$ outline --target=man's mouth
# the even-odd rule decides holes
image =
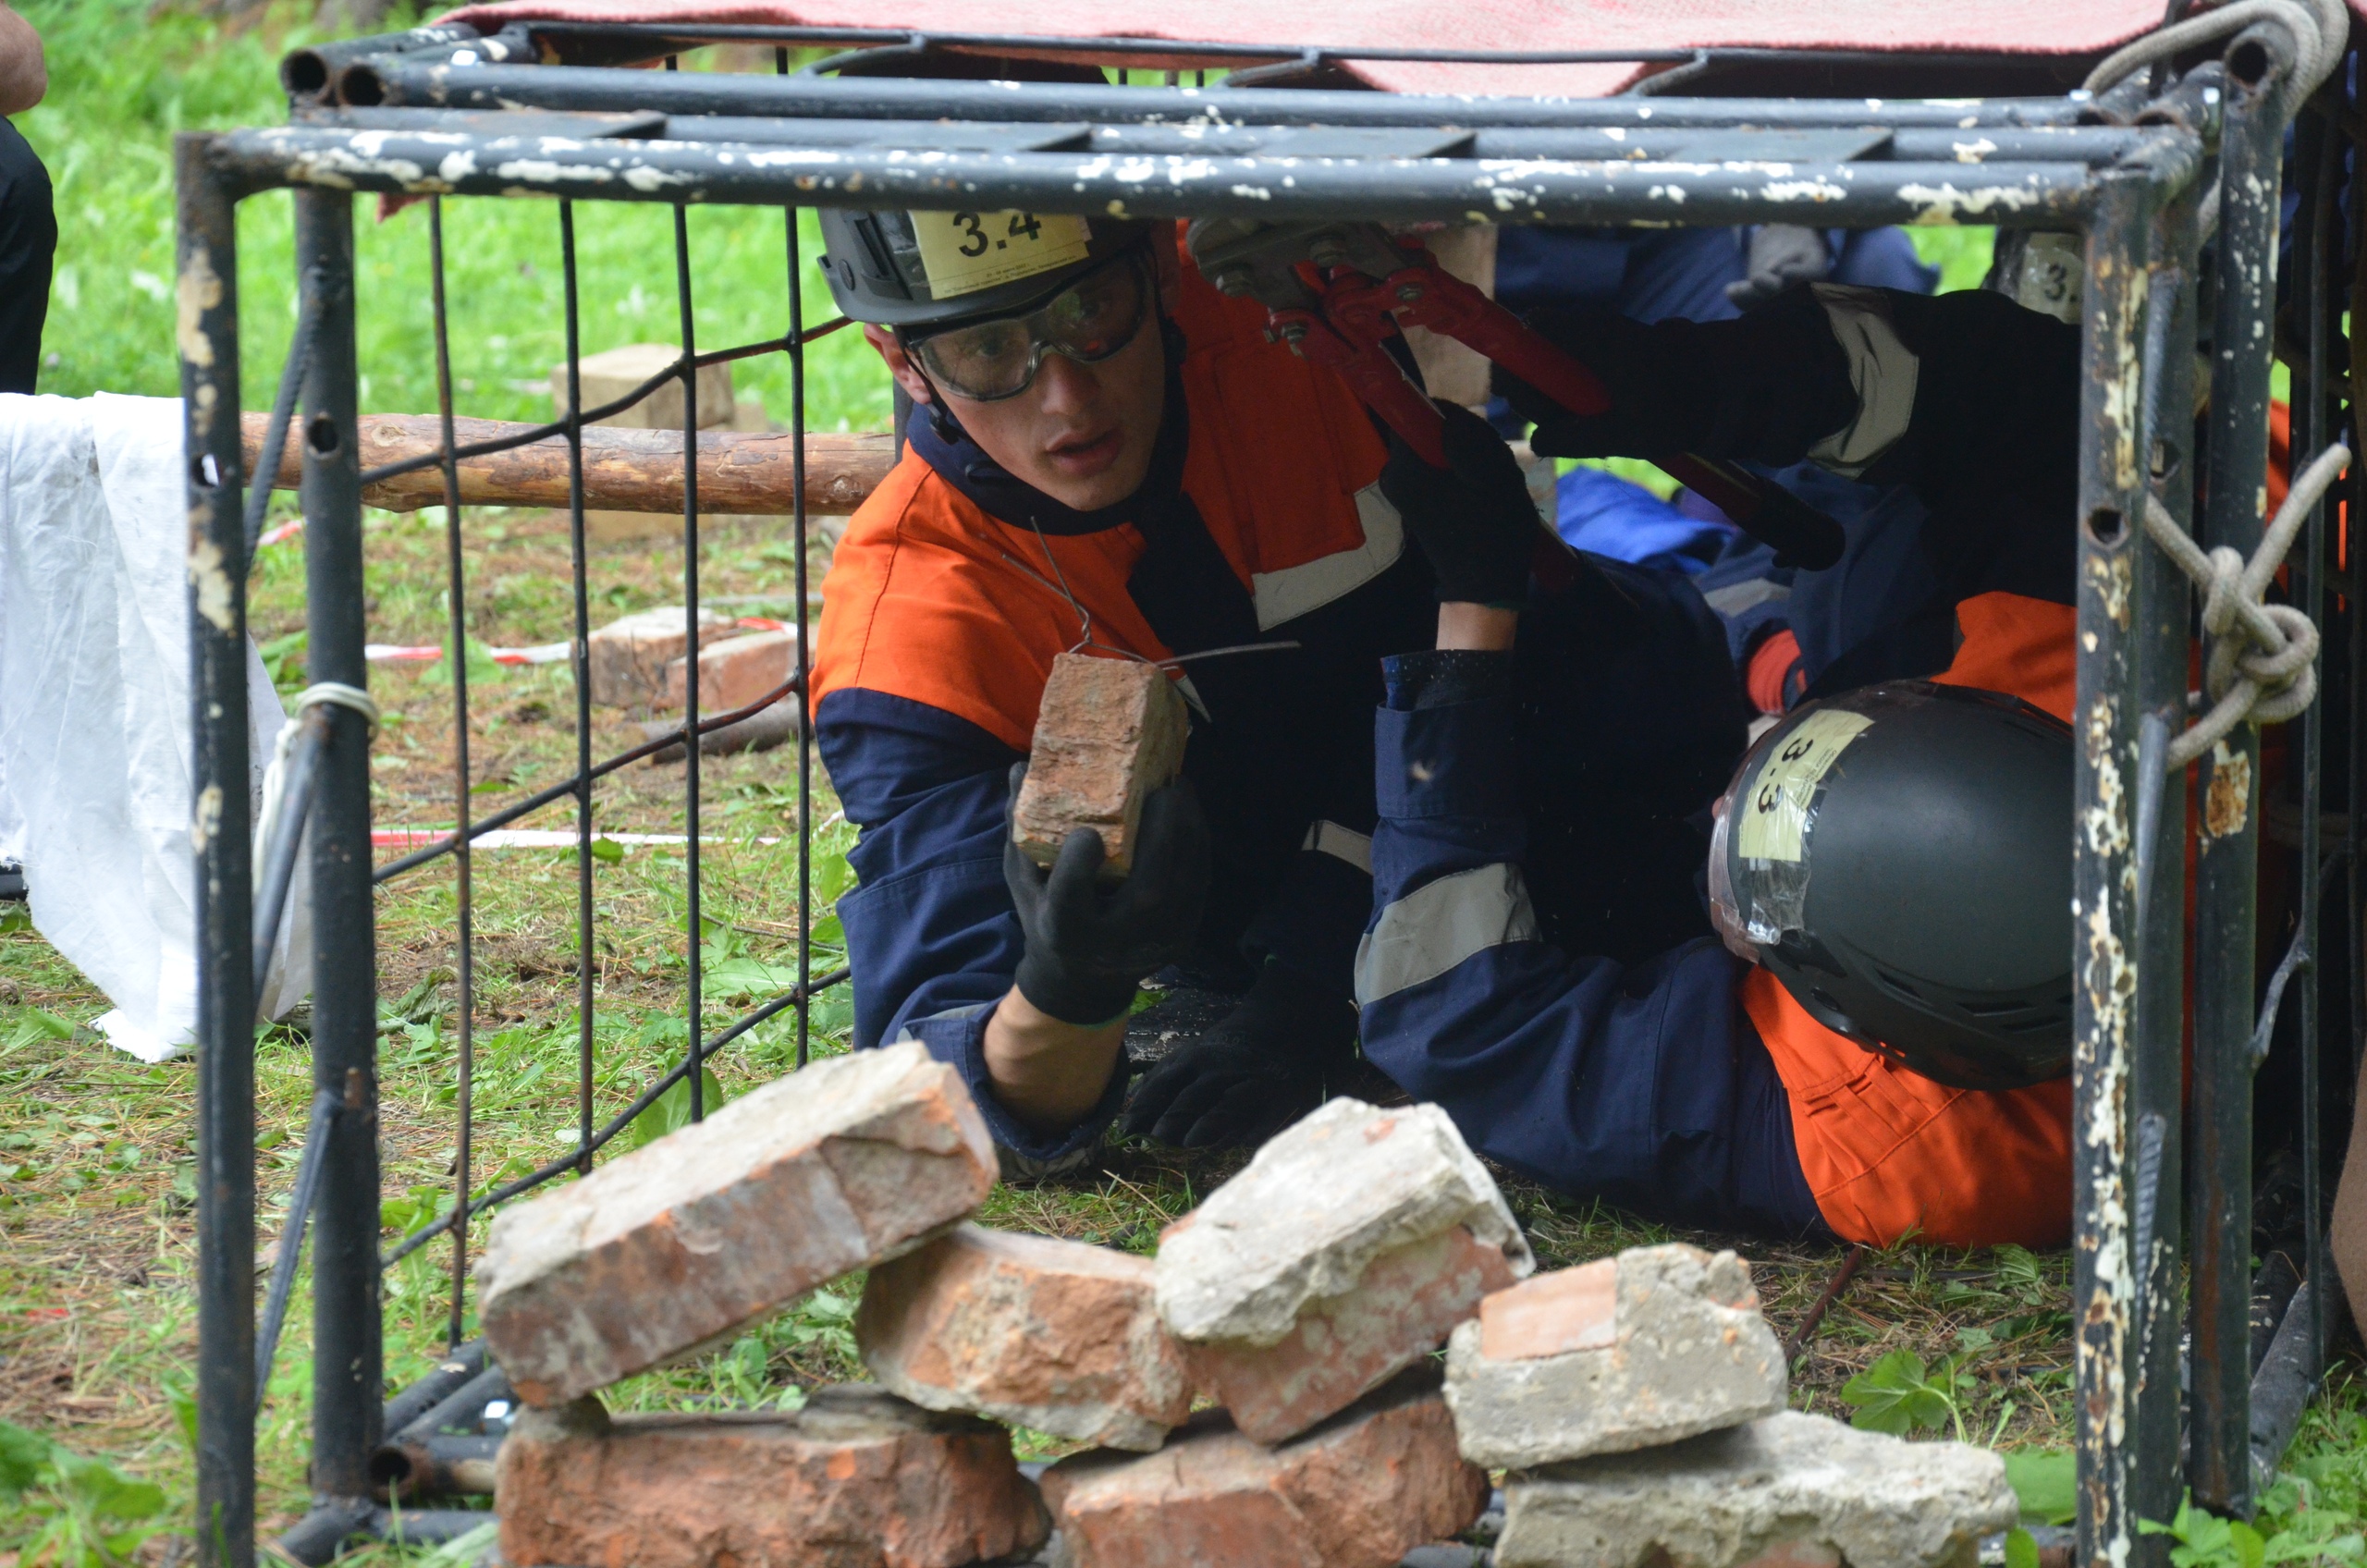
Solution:
[[[1047,457],[1055,467],[1072,477],[1084,478],[1095,476],[1115,462],[1122,447],[1122,432],[1115,427],[1097,435],[1064,437],[1046,448]]]

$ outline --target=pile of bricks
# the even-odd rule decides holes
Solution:
[[[1243,1171],[1163,1234],[1156,1259],[970,1223],[996,1177],[993,1145],[956,1073],[910,1044],[821,1062],[497,1219],[479,1275],[486,1343],[528,1407],[501,1450],[497,1486],[503,1557],[514,1568],[604,1563],[652,1568],[825,1562],[852,1568],[950,1568],[1043,1552],[1065,1568],[1386,1567],[1474,1525],[1490,1498],[1489,1468],[1508,1470],[1499,1564],[1673,1564],[1676,1568],[1960,1568],[1978,1536],[2012,1522],[2012,1497],[1994,1456],[1949,1445],[1903,1443],[1786,1412],[1784,1359],[1737,1258],[1666,1245],[1542,1276],[1492,1181],[1440,1110],[1333,1100],[1269,1143]],[[856,1338],[875,1384],[820,1390],[797,1410],[612,1415],[596,1391],[630,1375],[698,1354],[830,1279],[867,1268]],[[1014,1461],[1006,1422],[1089,1446],[1030,1478]]]

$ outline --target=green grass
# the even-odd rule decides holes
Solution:
[[[113,1052],[84,1027],[107,1006],[15,910],[0,915],[0,1563],[80,1562],[83,1545],[187,1520],[192,1482],[182,1416],[193,1349],[193,1072],[186,1060],[149,1069]],[[140,0],[32,0],[22,6],[49,42],[51,98],[18,122],[51,166],[62,232],[43,389],[173,394],[171,133],[281,118],[274,72],[293,9],[238,33]],[[632,848],[595,865],[598,933],[589,956],[577,951],[571,851],[488,851],[476,862],[473,1134],[467,1187],[475,1194],[566,1153],[578,1127],[576,973],[593,963],[597,998],[592,1116],[605,1121],[683,1050],[687,920],[681,851]],[[1970,1435],[2030,1451],[2061,1446],[2070,1422],[2066,1260],[1902,1250],[1871,1260],[1795,1366],[1797,1403],[1846,1416],[1881,1367],[1913,1365]],[[456,1189],[457,895],[448,862],[390,885],[379,899],[384,1212],[388,1243],[448,1211]],[[847,883],[843,824],[820,829],[814,908],[796,907],[792,753],[708,760],[703,876],[706,1032],[779,987],[808,925],[824,969],[839,939],[828,902]],[[504,419],[547,414],[546,373],[561,353],[557,211],[550,202],[454,202],[447,213],[459,412]],[[847,1323],[860,1279],[835,1283],[698,1364],[636,1378],[610,1392],[621,1407],[794,1403],[814,1384],[859,1375]],[[987,1221],[1140,1252],[1240,1161],[1122,1145],[1076,1179],[994,1194]],[[357,204],[362,407],[371,412],[432,410],[426,212],[414,207],[382,221]],[[586,204],[578,209],[585,349],[677,338],[668,210]],[[570,619],[564,528],[546,515],[467,513],[471,635],[494,645],[557,641]],[[564,667],[478,670],[471,715],[472,808],[495,808],[570,768],[572,691]],[[778,335],[785,322],[783,234],[777,212],[715,208],[690,214],[699,343],[706,349]],[[374,810],[384,823],[448,824],[455,806],[448,686],[417,667],[380,667],[372,682],[388,717],[373,755]],[[373,640],[442,641],[442,516],[370,513],[365,523]],[[277,192],[243,204],[240,262],[245,406],[268,405],[293,317],[288,197]],[[300,1032],[271,1029],[256,1044],[259,1242],[280,1234],[311,1093],[309,1047]],[[302,1511],[311,1340],[303,1277],[258,1430],[261,1510],[268,1529]],[[388,1386],[418,1377],[445,1345],[454,1255],[442,1240],[410,1255],[385,1280]],[[2327,1509],[2367,1512],[2367,1400],[2348,1381],[2313,1417],[2299,1463]],[[1506,1193],[1549,1267],[1671,1234],[1508,1180]],[[884,427],[888,385],[856,338],[841,334],[813,350],[810,423],[818,429]],[[265,549],[251,581],[251,620],[287,690],[303,682],[301,542]],[[702,557],[708,594],[779,596],[790,587],[791,542],[767,523],[717,527]],[[664,543],[602,548],[589,564],[597,619],[674,594],[677,549]],[[609,830],[680,828],[680,768],[632,767],[602,784],[596,820]],[[1756,1279],[1779,1330],[1797,1326],[1837,1259],[1831,1251],[1755,1247]],[[783,1018],[752,1031],[715,1060],[717,1091],[734,1098],[791,1065],[793,1026]],[[1917,230],[1918,247],[1963,288],[1986,265],[1987,231]],[[788,418],[788,365],[778,354],[736,366],[740,392]],[[850,1019],[843,988],[815,1006],[815,1049],[843,1050]],[[628,716],[602,713],[599,752],[640,739]],[[1022,1432],[1022,1452],[1049,1456],[1062,1445]],[[815,277],[808,321],[831,313]],[[532,825],[566,826],[570,811],[553,807]],[[836,807],[824,782],[815,821]]]

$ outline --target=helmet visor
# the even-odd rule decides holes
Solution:
[[[905,344],[932,379],[952,393],[975,401],[1000,400],[1019,395],[1033,384],[1046,351],[1056,351],[1081,364],[1110,360],[1134,341],[1148,313],[1149,288],[1138,252],[1118,258],[1081,277],[1036,310],[933,333]]]

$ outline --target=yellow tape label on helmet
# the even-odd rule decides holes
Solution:
[[[1742,818],[1737,827],[1737,851],[1747,860],[1801,861],[1807,821],[1817,786],[1846,749],[1873,721],[1861,714],[1821,708],[1807,716],[1768,753],[1742,804]]]
[[[933,300],[943,300],[1015,281],[1086,259],[1089,251],[1089,221],[1077,214],[1042,214],[1012,210],[991,212],[938,212],[915,210],[909,214]]]

